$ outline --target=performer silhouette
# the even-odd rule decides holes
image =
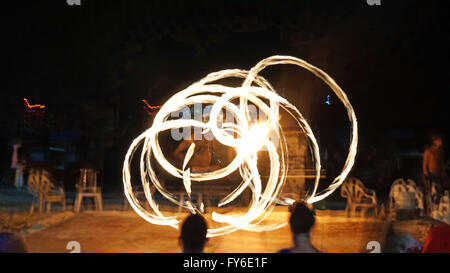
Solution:
[[[189,139],[184,140],[180,143],[176,149],[173,154],[176,159],[182,164],[184,160],[187,151],[192,143],[196,144],[195,145],[195,149],[193,155],[187,164],[186,169],[190,168],[192,172],[207,172],[216,170],[221,167],[212,163],[212,148],[213,150],[212,141],[207,140],[202,136],[200,140],[196,140],[194,137],[194,133],[192,133]]]

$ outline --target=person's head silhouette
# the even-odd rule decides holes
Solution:
[[[291,211],[291,215],[289,220],[292,233],[295,235],[304,234],[308,234],[310,231],[315,222],[315,217],[313,212],[307,207],[305,203],[301,202],[294,204]]]
[[[0,253],[27,253],[28,249],[26,244],[21,237],[13,233],[7,232],[0,232]]]
[[[305,203],[301,202],[295,204],[290,208],[291,214],[289,221],[291,230],[293,235],[294,247],[287,249],[283,249],[279,251],[282,253],[311,253],[320,252],[310,243],[310,231],[314,224],[315,220],[314,212],[309,209]]]
[[[182,245],[183,252],[188,253],[199,253],[203,252],[204,247],[207,241],[207,225],[205,219],[201,215],[197,214],[192,214],[186,218],[183,223],[181,228],[180,241]]]

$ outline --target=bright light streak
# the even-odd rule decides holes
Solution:
[[[159,109],[163,106],[151,106],[148,102],[147,100],[143,99],[142,98],[142,102],[144,102],[148,109]]]
[[[327,100],[324,102],[328,105],[331,105],[330,99],[330,95],[327,95]]]
[[[269,126],[265,124],[257,124],[252,126],[251,126],[247,133],[241,138],[242,142],[239,146],[243,148],[247,151],[244,153],[251,154],[255,153],[258,151],[262,148],[270,130]]]
[[[153,116],[157,113],[156,112],[152,112],[152,110],[157,109],[159,109],[163,106],[151,106],[148,102],[148,101],[144,99],[140,100],[145,104],[143,108],[147,113],[149,116]]]
[[[41,109],[45,109],[45,105],[36,104],[32,105],[30,105],[29,101],[25,98],[23,99],[27,107],[27,108],[31,110],[36,108]]]
[[[178,229],[179,220],[175,216],[165,217],[152,197],[150,189],[151,182],[167,200],[197,213],[203,212],[203,204],[196,208],[189,199],[180,204],[179,198],[165,189],[154,172],[151,161],[152,156],[168,172],[175,177],[182,179],[186,191],[190,197],[192,182],[199,183],[223,178],[238,169],[242,179],[240,185],[220,201],[219,207],[232,201],[242,193],[244,189],[251,188],[252,198],[247,212],[243,214],[225,215],[212,211],[212,220],[223,225],[217,228],[211,228],[207,231],[209,237],[227,234],[240,229],[255,231],[264,231],[271,230],[284,226],[286,221],[265,226],[261,224],[277,204],[291,204],[296,200],[279,198],[285,182],[288,169],[287,154],[287,146],[283,131],[279,122],[279,106],[294,118],[307,137],[316,172],[314,188],[305,201],[313,203],[324,199],[340,186],[352,168],[356,155],[358,138],[356,115],[346,95],[333,79],[320,69],[298,58],[287,56],[272,56],[261,61],[249,71],[236,69],[218,71],[210,74],[204,78],[172,96],[161,108],[154,118],[153,125],[133,141],[125,157],[123,169],[123,179],[125,195],[136,213],[150,223],[171,226]],[[292,64],[305,68],[321,79],[330,87],[345,106],[351,125],[351,140],[348,155],[342,171],[324,191],[317,193],[321,170],[319,148],[315,137],[307,121],[296,107],[277,94],[268,81],[257,74],[266,67],[278,64]],[[158,134],[163,131],[190,126],[198,127],[205,131],[210,131],[220,143],[235,150],[236,156],[228,165],[218,170],[201,173],[197,173],[185,168],[195,149],[195,145],[190,147],[185,159],[182,169],[177,168],[166,159],[159,145]],[[132,193],[130,167],[133,155],[139,146],[143,147],[140,157],[140,174],[145,193],[152,212],[146,210]],[[195,103],[212,104],[209,120],[204,122],[192,119],[170,119],[171,113]],[[270,163],[270,170],[266,185],[263,189],[257,165],[257,152],[263,148],[268,152]],[[249,102],[256,106],[268,118],[264,123],[252,124],[248,108]],[[218,80],[232,77],[241,78],[245,80],[240,87],[230,87],[213,83]],[[224,109],[233,115],[235,122],[221,123],[219,117]],[[236,99],[240,99],[238,105],[230,102]],[[275,133],[278,138],[268,138]]]

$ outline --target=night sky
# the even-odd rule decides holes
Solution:
[[[97,139],[105,149],[102,158],[118,158],[113,163],[103,162],[120,175],[120,162],[130,140],[150,124],[141,100],[146,99],[153,105],[160,105],[173,94],[209,73],[220,69],[233,68],[249,69],[260,60],[271,55],[292,55],[303,59],[322,69],[332,76],[348,95],[359,119],[362,151],[371,145],[382,146],[385,138],[403,136],[421,152],[426,133],[433,129],[449,135],[450,110],[446,96],[450,88],[447,65],[450,57],[448,41],[449,28],[448,11],[444,6],[445,1],[382,1],[382,6],[369,6],[365,0],[343,1],[242,1],[180,1],[93,1],[81,0],[81,6],[69,6],[64,0],[54,1],[15,1],[2,7],[4,56],[2,62],[5,68],[0,109],[2,167],[10,160],[10,145],[14,137],[25,135],[23,98],[47,106],[43,128],[35,132],[37,138],[47,139],[46,134],[70,131],[87,139]],[[343,108],[329,89],[309,73],[288,66],[271,69],[263,74],[291,101],[302,110],[321,134],[337,138],[350,127]],[[330,93],[331,106],[324,103]]]

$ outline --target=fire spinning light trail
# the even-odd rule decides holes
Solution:
[[[287,56],[272,56],[261,61],[250,70],[231,69],[212,73],[171,97],[161,108],[155,117],[153,125],[133,141],[125,157],[123,169],[124,192],[133,209],[143,218],[150,223],[171,226],[178,229],[179,220],[174,216],[164,216],[151,194],[150,188],[151,182],[163,196],[175,204],[186,208],[195,213],[201,213],[203,204],[198,209],[189,199],[181,203],[176,196],[165,189],[154,172],[150,159],[152,155],[164,169],[172,175],[183,180],[187,195],[191,196],[191,181],[198,182],[216,180],[227,176],[237,169],[242,177],[242,183],[232,192],[219,202],[220,207],[236,199],[248,186],[252,192],[252,200],[246,213],[229,215],[212,212],[212,221],[222,224],[222,227],[208,229],[208,237],[224,235],[240,229],[252,231],[265,231],[283,227],[285,222],[263,226],[262,221],[266,218],[277,204],[292,204],[295,200],[279,197],[286,179],[288,169],[287,154],[287,146],[282,129],[279,123],[279,106],[292,116],[308,138],[309,148],[315,164],[315,183],[312,191],[306,200],[310,204],[324,199],[340,186],[352,168],[356,156],[358,139],[356,115],[346,95],[330,76],[318,68],[298,58]],[[297,108],[278,94],[268,81],[257,74],[269,65],[290,64],[305,68],[321,79],[330,87],[345,106],[351,125],[351,140],[347,157],[342,171],[324,191],[317,192],[321,169],[319,149],[316,139],[306,120]],[[177,168],[166,159],[159,145],[158,136],[159,132],[190,126],[202,128],[204,133],[210,131],[218,142],[235,149],[236,155],[229,165],[217,170],[201,173],[194,173],[186,166],[195,150],[195,144],[191,145],[185,157],[182,169]],[[143,208],[132,192],[130,166],[134,152],[143,144],[140,160],[140,175],[147,200],[153,211],[152,213]],[[176,112],[185,107],[196,103],[213,104],[208,121],[200,121],[192,119],[169,119],[172,112]],[[270,163],[270,171],[267,184],[263,190],[257,163],[258,159],[257,152],[263,148],[268,152]],[[250,122],[249,101],[268,117],[265,122]],[[240,87],[230,87],[213,83],[219,80],[234,77],[245,79]],[[234,117],[235,122],[223,122],[221,115],[223,110],[229,111]],[[237,99],[240,103],[236,104],[230,102]],[[276,151],[280,144],[280,153]],[[275,134],[276,138],[268,137]]]

